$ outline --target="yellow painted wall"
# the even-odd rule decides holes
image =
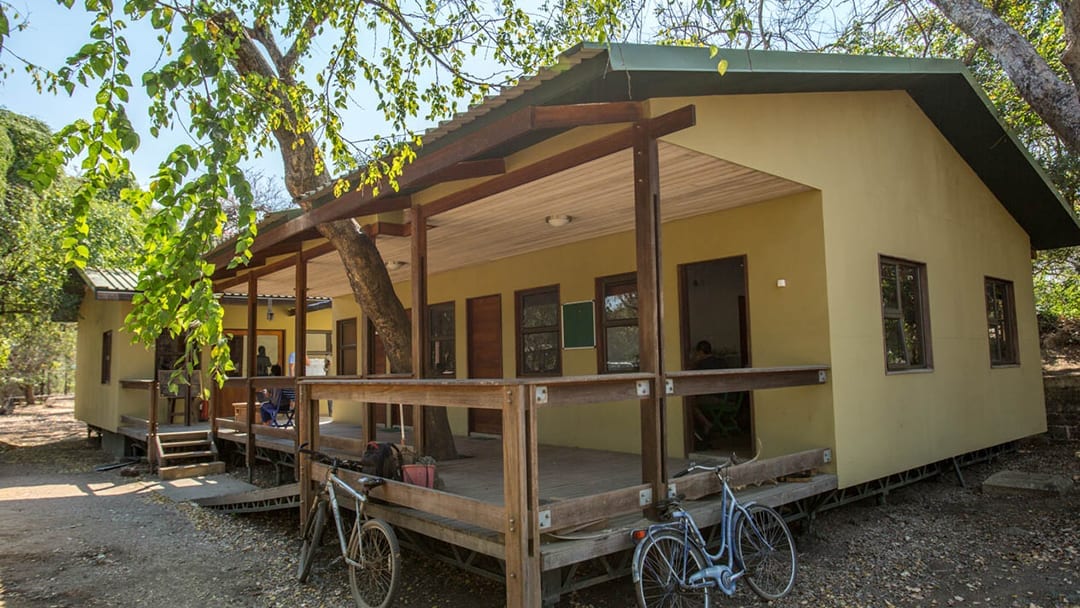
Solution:
[[[671,135],[666,140],[821,189],[828,270],[829,333],[836,432],[835,457],[842,487],[1046,430],[1031,279],[1028,237],[906,94],[901,92],[856,93],[772,95],[659,100],[652,104],[656,114],[693,102],[697,106],[697,125],[720,125],[717,132],[700,127]],[[891,375],[885,373],[877,256],[893,256],[926,263],[934,371]],[[1012,368],[990,369],[983,285],[985,275],[1015,281],[1021,365]],[[802,421],[792,419],[793,433]]]
[[[747,255],[751,348],[756,366],[828,363],[829,356],[824,254],[820,194],[812,192],[663,225],[666,368],[681,369],[681,352],[690,345],[680,345],[678,265],[740,255]],[[457,377],[468,378],[466,344],[466,299],[500,293],[502,302],[503,368],[508,378],[516,376],[515,291],[558,283],[561,303],[595,299],[595,278],[634,271],[634,235],[629,232],[563,246],[555,250],[526,254],[429,276],[429,303],[455,302]],[[830,392],[822,386],[761,392],[755,396],[755,425],[766,455],[833,444]],[[640,451],[640,421],[638,401],[545,409],[539,420],[540,440],[545,443],[631,452]],[[596,349],[562,350],[564,375],[597,374]],[[669,454],[684,454],[682,400],[671,399],[668,411]],[[357,316],[360,308],[349,298],[338,298],[334,305],[336,319]],[[467,415],[464,409],[449,410],[454,433],[467,432]],[[358,408],[351,414],[335,402],[335,418],[359,423]],[[404,304],[409,307],[410,287],[406,281],[395,286]],[[787,288],[776,288],[777,278],[786,278]]]
[[[75,411],[76,418],[96,427],[115,432],[123,414],[146,419],[149,414],[149,394],[146,390],[120,388],[119,381],[123,379],[146,379],[154,377],[154,355],[152,350],[130,342],[130,335],[123,330],[124,320],[132,308],[131,302],[96,300],[88,289],[81,304],[78,324]],[[267,322],[263,315],[258,327],[285,330],[286,358],[294,345],[294,317],[287,316],[282,306],[272,322]],[[101,367],[102,333],[113,330],[111,381],[107,384],[100,383]],[[246,324],[245,307],[241,305],[225,305],[225,328],[242,327]],[[308,329],[330,330],[332,324],[332,311],[326,309],[308,314]],[[164,419],[167,402],[163,399],[159,405],[159,419]]]
[[[144,390],[120,388],[120,380],[152,377],[153,354],[144,347],[130,342],[129,335],[122,330],[124,319],[131,309],[130,302],[96,300],[88,289],[80,307],[80,318],[78,323],[75,410],[76,418],[101,429],[116,432],[122,414],[144,418],[148,417],[149,393]],[[110,383],[101,384],[102,333],[112,330],[112,357]]]

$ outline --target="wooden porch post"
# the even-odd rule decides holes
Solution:
[[[255,409],[255,390],[253,378],[256,374],[257,358],[257,338],[258,280],[255,273],[250,273],[248,279],[247,316],[247,346],[246,375],[248,379],[247,386],[247,403],[246,414],[247,434],[245,448],[245,462],[248,469],[248,479],[249,483],[253,481],[253,469],[255,462],[255,435],[254,431]]]
[[[412,207],[411,271],[412,315],[412,376],[419,379],[424,377],[426,357],[427,277],[426,267],[427,251],[426,217],[421,205],[415,203]],[[425,454],[426,434],[424,415],[424,407],[420,404],[413,404],[413,436],[417,455]]]
[[[157,445],[156,438],[158,434],[158,405],[159,381],[155,378],[151,381],[149,398],[150,406],[148,424],[147,449],[147,456],[152,471],[160,466],[157,456]]]
[[[647,123],[639,122],[634,125],[633,161],[634,175],[637,282],[639,309],[640,371],[654,374],[653,389],[648,397],[641,400],[641,429],[642,481],[652,485],[654,501],[665,497],[667,475],[665,459],[666,454],[665,401],[660,380],[663,374],[663,344],[662,325],[663,313],[658,159],[656,139],[651,135]]]
[[[318,426],[317,421],[318,413],[317,404],[313,408],[310,396],[310,386],[302,383],[298,385],[297,402],[297,439],[300,445],[312,449],[317,449],[318,441]],[[312,485],[311,456],[299,452],[298,457],[300,500],[300,529],[303,530],[310,512],[314,495]]]
[[[503,465],[505,520],[504,524],[505,556],[506,605],[510,608],[529,608],[541,606],[541,598],[538,522],[536,512],[530,510],[530,505],[538,502],[537,494],[529,491],[535,480],[536,461],[529,457],[535,437],[527,432],[530,416],[529,407],[528,386],[507,386],[502,412],[503,432]],[[530,533],[536,534],[533,545],[530,549]]]
[[[302,250],[296,254],[295,277],[295,289],[294,287],[296,309],[294,350],[296,354],[294,376],[298,378],[306,375],[306,324],[307,274],[307,262],[304,258]]]

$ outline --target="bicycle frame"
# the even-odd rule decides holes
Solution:
[[[356,567],[363,567],[363,563],[352,560],[348,556],[347,542],[335,487],[343,490],[353,498],[356,517],[353,528],[358,529],[364,517],[364,511],[368,499],[366,495],[354,489],[336,475],[336,469],[331,469],[327,475],[327,479],[324,485],[328,494],[331,509],[334,519],[342,556],[348,565]],[[362,544],[358,548],[358,557],[363,560],[364,552]],[[358,542],[363,543],[362,535],[358,535]]]
[[[747,573],[742,564],[736,564],[734,551],[736,512],[744,517],[757,537],[765,542],[764,536],[750,516],[748,510],[754,503],[750,502],[743,504],[738,501],[721,471],[715,471],[722,484],[721,513],[721,545],[715,553],[709,553],[705,539],[691,514],[684,509],[678,508],[671,514],[673,521],[652,525],[647,529],[646,538],[654,539],[657,532],[664,530],[678,530],[683,538],[682,572],[677,572],[679,585],[694,589],[718,587],[729,596],[734,593],[736,581]],[[706,567],[696,572],[688,572],[691,562],[689,555],[691,544],[700,549],[707,562]],[[640,572],[634,571],[634,579],[639,580]],[[666,564],[673,571],[677,570],[671,564]],[[721,561],[726,552],[726,563]],[[636,571],[638,565],[636,560],[633,566]]]

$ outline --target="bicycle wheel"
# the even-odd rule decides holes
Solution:
[[[682,534],[674,530],[661,530],[643,541],[635,553],[635,587],[639,608],[677,608],[708,607],[710,588],[689,588],[684,585],[685,580],[692,574],[706,568],[707,561],[700,548],[692,544],[685,545]]]
[[[309,516],[302,537],[303,543],[301,549],[297,575],[300,582],[306,582],[309,576],[315,550],[320,543],[327,517],[328,503],[320,497],[312,507],[312,512]]]
[[[348,544],[348,559],[361,563],[360,567],[349,565],[349,577],[353,597],[359,608],[386,608],[391,605],[399,585],[401,576],[399,543],[392,528],[381,520],[371,519],[354,528]],[[359,555],[361,545],[363,549],[363,555]]]
[[[739,517],[735,530],[737,555],[736,559],[743,564],[749,586],[761,599],[774,600],[787,595],[792,589],[796,580],[797,559],[792,535],[783,518],[773,509],[760,505],[752,505],[748,510],[749,517]]]

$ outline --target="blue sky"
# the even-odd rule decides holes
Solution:
[[[49,0],[14,0],[16,10],[30,21],[27,30],[14,34],[6,46],[3,60],[15,69],[5,80],[0,80],[0,105],[12,111],[37,118],[56,130],[78,118],[88,118],[93,108],[94,90],[76,88],[74,95],[38,93],[33,82],[9,51],[34,63],[54,69],[63,66],[64,60],[87,41],[91,19],[78,5],[70,11]],[[148,117],[140,109],[146,107],[148,103],[140,88],[132,89],[131,118],[142,137],[140,148],[132,159],[133,172],[144,185],[156,170],[158,162],[177,145],[191,140],[184,132],[164,133],[160,139],[151,138],[147,131]],[[158,49],[158,44],[147,28],[133,27],[126,33],[133,49]],[[256,159],[251,167],[269,175],[282,176],[279,157]],[[137,83],[142,72],[158,55],[136,52],[133,61],[132,79]]]

